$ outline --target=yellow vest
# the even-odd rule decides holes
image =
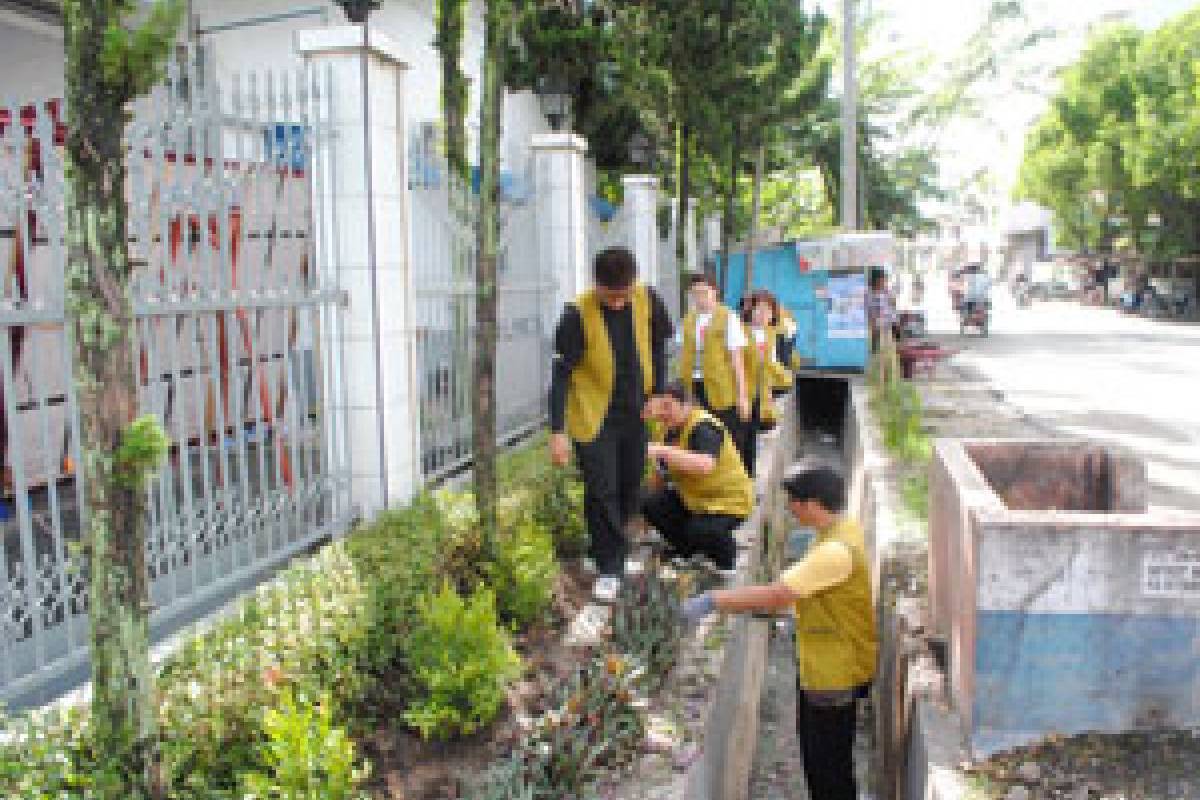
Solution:
[[[581,318],[585,344],[583,356],[572,372],[569,384],[565,419],[567,432],[574,441],[586,443],[595,439],[607,415],[611,400],[615,372],[613,352],[600,304],[592,290],[581,294],[576,303]],[[635,345],[642,374],[644,391],[648,397],[653,388],[653,368],[650,341],[650,304],[647,290],[643,285],[636,285],[631,300]]]
[[[679,446],[685,447],[695,426],[704,420],[711,423],[722,431],[723,437],[715,468],[706,474],[670,469],[670,474],[684,506],[693,513],[724,514],[741,517],[749,516],[754,500],[753,484],[746,472],[739,454],[728,432],[718,420],[702,408],[694,408],[684,424],[679,436]]]
[[[793,376],[787,366],[772,358],[767,360],[768,379],[771,389],[790,389],[793,384]],[[768,352],[777,353],[780,334],[778,327],[772,325],[768,330]]]
[[[876,669],[877,643],[874,606],[872,600],[863,531],[853,519],[841,518],[816,536],[816,542],[839,541],[847,547],[852,557],[852,572],[846,581],[795,603],[795,623],[800,683],[803,688],[818,690],[849,689],[871,681]]]
[[[772,364],[770,353],[775,344],[773,328],[768,327],[766,333],[766,356],[760,351],[752,331],[748,331],[748,346],[743,349],[744,372],[748,386],[748,396],[751,402],[759,401],[759,417],[765,423],[772,424],[778,421],[771,392],[774,387]]]
[[[701,359],[705,393],[710,410],[723,411],[732,407],[736,400],[736,385],[730,353],[726,345],[727,327],[730,323],[730,312],[721,304],[714,309],[704,339],[704,348]],[[683,343],[679,366],[680,378],[690,391],[694,378],[696,355],[696,311],[690,311],[683,320]]]

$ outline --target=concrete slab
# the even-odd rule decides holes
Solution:
[[[988,440],[942,440],[936,443],[930,481],[930,593],[934,629],[946,638],[951,699],[963,722],[972,751],[980,756],[1056,733],[1138,730],[1160,726],[1200,726],[1200,514],[1146,511],[1146,473],[1140,462],[1119,451],[1083,443]]]

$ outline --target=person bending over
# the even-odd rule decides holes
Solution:
[[[794,609],[798,667],[797,726],[806,777],[813,800],[857,800],[852,754],[856,727],[856,700],[865,697],[876,668],[877,648],[875,617],[863,531],[858,523],[843,514],[845,491],[843,478],[834,470],[823,468],[799,472],[783,481],[791,514],[800,524],[817,530],[815,541],[804,558],[783,572],[775,583],[704,592],[685,601],[681,615],[691,624],[715,610],[729,613]]]

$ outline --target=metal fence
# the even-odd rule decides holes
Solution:
[[[327,149],[333,97],[330,75],[310,70],[244,75],[221,87],[195,60],[170,66],[166,82],[136,104],[127,133],[129,228],[136,321],[137,389],[141,411],[157,414],[171,440],[169,464],[150,485],[146,555],[156,636],[182,625],[347,521],[349,502],[342,434],[331,410],[337,284],[325,247],[312,233],[322,227],[321,187],[333,168]],[[87,666],[87,576],[77,548],[85,492],[76,467],[80,462],[78,410],[71,377],[72,342],[64,323],[64,106],[58,99],[31,103],[0,103],[0,268],[4,275],[0,305],[0,491],[0,700],[20,706],[45,700]]]
[[[410,149],[410,182],[413,262],[417,318],[417,355],[420,380],[421,468],[426,481],[435,482],[469,465],[472,454],[471,395],[473,384],[476,230],[478,199],[473,189],[451,176],[432,136],[423,130],[413,136]],[[500,441],[508,441],[541,424],[545,417],[545,399],[549,378],[549,341],[553,319],[546,311],[553,299],[553,284],[540,256],[532,173],[504,173],[501,188],[501,228],[498,279],[498,334],[496,368],[497,429]]]

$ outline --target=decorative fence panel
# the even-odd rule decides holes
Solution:
[[[313,231],[322,229],[321,188],[334,166],[326,156],[333,97],[329,73],[302,70],[242,76],[223,88],[194,63],[170,65],[165,83],[136,103],[127,133],[129,224],[137,339],[138,394],[141,411],[157,414],[171,440],[169,463],[150,484],[146,554],[155,634],[163,635],[254,582],[274,566],[346,525],[350,511],[342,435],[329,403],[338,356],[335,334],[338,292],[334,271]],[[78,553],[84,490],[79,473],[78,409],[71,378],[72,342],[64,321],[65,232],[63,102],[54,100],[28,104],[0,104],[0,269],[5,274],[0,305],[0,459],[4,464],[0,508],[0,699],[21,706],[53,696],[55,684],[80,675],[87,658],[87,573]]]
[[[469,466],[472,455],[471,393],[473,389],[476,233],[479,200],[472,190],[450,175],[433,137],[423,133],[413,139],[410,147],[413,267],[416,284],[418,371],[421,383],[421,458],[424,480],[434,483]],[[549,376],[550,321],[545,308],[553,299],[553,284],[540,256],[533,182],[529,176],[505,173],[501,188],[501,228],[498,273],[498,334],[496,368],[497,425],[500,442],[509,441],[543,423]]]

